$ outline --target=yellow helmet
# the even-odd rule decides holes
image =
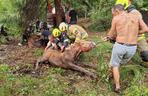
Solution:
[[[128,6],[129,8],[129,0],[117,0],[115,5],[119,4],[123,5],[126,10]]]
[[[62,31],[63,32],[68,30],[68,24],[67,24],[64,22],[62,22],[59,26],[60,31]]]
[[[61,31],[57,28],[55,28],[54,30],[53,28],[52,35],[55,37],[59,37],[61,35]]]

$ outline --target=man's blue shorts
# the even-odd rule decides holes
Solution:
[[[130,59],[131,61],[131,59],[134,55],[136,52],[137,46],[129,46],[120,44],[116,42],[113,47],[112,54],[110,62],[110,65],[113,67],[118,67],[121,65],[119,64],[124,64],[128,62]]]

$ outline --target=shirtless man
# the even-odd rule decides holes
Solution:
[[[120,92],[120,77],[119,70],[120,64],[123,64],[128,62],[132,58],[136,51],[137,47],[137,45],[138,35],[144,33],[144,32],[148,32],[148,28],[142,19],[140,19],[135,15],[128,13],[127,14],[124,10],[124,6],[123,6],[120,4],[117,5],[116,4],[112,11],[114,16],[112,21],[112,25],[110,30],[108,34],[107,35],[106,40],[113,39],[117,40],[116,41],[113,47],[112,54],[110,62],[110,66],[112,67],[113,74],[115,85],[115,92]],[[140,31],[138,30],[141,29]]]
[[[142,65],[145,64],[143,65],[148,66],[148,44],[146,40],[145,34],[141,34],[137,37],[139,37],[138,40],[138,48],[139,46],[138,50],[140,53],[142,60],[143,60]],[[117,0],[116,3],[117,4],[119,4],[124,5],[124,9],[129,13],[130,13],[139,17],[139,19],[143,19],[142,16],[142,14],[138,11],[134,5],[132,5],[133,0]]]

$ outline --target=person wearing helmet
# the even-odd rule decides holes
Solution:
[[[136,51],[137,47],[137,44],[138,34],[141,34],[145,32],[148,32],[148,29],[146,25],[142,19],[137,18],[137,16],[126,12],[125,13],[124,6],[120,4],[118,4],[114,6],[112,10],[114,16],[112,20],[111,28],[108,34],[107,35],[106,40],[110,39],[111,38],[115,38],[115,42],[116,41],[113,47],[112,54],[109,65],[112,69],[113,76],[115,85],[115,87],[114,91],[118,93],[120,92],[120,73],[119,69],[121,64],[125,64],[125,63],[129,62],[134,55]],[[138,30],[141,29],[141,31]]]
[[[58,46],[61,50],[62,53],[64,51],[67,46],[68,48],[69,42],[69,40],[67,35],[62,33],[58,28],[54,28],[56,29],[53,29],[52,34],[53,35],[49,37],[49,41],[45,49],[45,51],[49,48],[58,49]]]
[[[61,22],[63,23],[60,23],[59,28],[61,32],[66,32],[68,29],[68,24],[64,23],[66,22]]]
[[[59,41],[58,46],[60,46],[61,50],[62,53],[65,49],[66,48],[67,48],[70,43],[70,41],[68,35],[64,32],[62,32],[60,38],[60,43]]]
[[[68,33],[68,24],[64,22],[62,22],[59,26],[59,28],[62,33],[61,40],[65,42],[65,44],[64,42],[65,46],[68,46],[70,43],[69,37],[67,33]],[[65,49],[63,45],[62,47],[63,51]]]
[[[59,30],[62,32],[62,37],[64,37],[64,38],[63,38],[64,40],[66,39],[67,41],[69,37],[67,33],[68,33],[68,24],[66,24],[65,22],[60,23],[60,25],[59,25]],[[65,38],[65,37],[67,37]],[[65,39],[64,38],[65,38]],[[67,38],[67,39],[66,38]]]
[[[129,6],[129,0],[117,0],[115,5],[116,5],[120,4],[124,6],[124,10],[125,9]]]
[[[132,13],[139,16],[139,18],[142,18],[142,14],[137,10],[136,9],[136,8],[133,4],[132,6],[132,1],[134,0],[117,0],[115,5],[119,4],[123,5],[125,10],[129,13]]]
[[[142,35],[139,35],[138,41],[138,45],[141,57],[144,62],[148,62],[148,44],[146,40],[145,34],[140,34]],[[127,12],[135,15],[140,19],[142,19],[142,14],[138,11],[134,5],[132,5],[132,1],[134,0],[117,0],[116,4],[120,4],[125,5],[125,10],[127,10]]]
[[[58,28],[54,28],[56,29],[53,29],[52,33],[53,37],[58,38],[61,34],[61,32]]]
[[[88,36],[87,32],[85,31],[86,30],[81,27],[81,26],[74,24],[76,25],[72,25],[68,26],[69,25],[64,22],[63,22],[59,25],[59,29],[63,32],[61,33],[68,35],[69,39],[70,37],[71,43],[75,42],[79,42],[79,41],[87,38]]]
[[[78,41],[83,40],[87,38],[88,36],[88,35],[85,29],[84,30],[81,26],[77,25],[70,25],[68,29],[69,29],[68,34],[69,38],[72,40],[74,40],[74,42],[80,42]]]
[[[53,28],[52,34],[49,36],[48,37],[49,42],[48,42],[46,47],[45,50],[45,51],[49,48],[53,49],[57,49],[56,42],[57,41],[59,36],[60,36],[61,33],[59,29],[55,28],[54,30]]]

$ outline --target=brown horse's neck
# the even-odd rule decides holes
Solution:
[[[81,51],[80,45],[76,45],[75,43],[75,45],[71,45],[69,49],[65,50],[64,55],[65,55],[69,54],[70,56],[68,57],[72,60],[74,60],[80,55]]]

